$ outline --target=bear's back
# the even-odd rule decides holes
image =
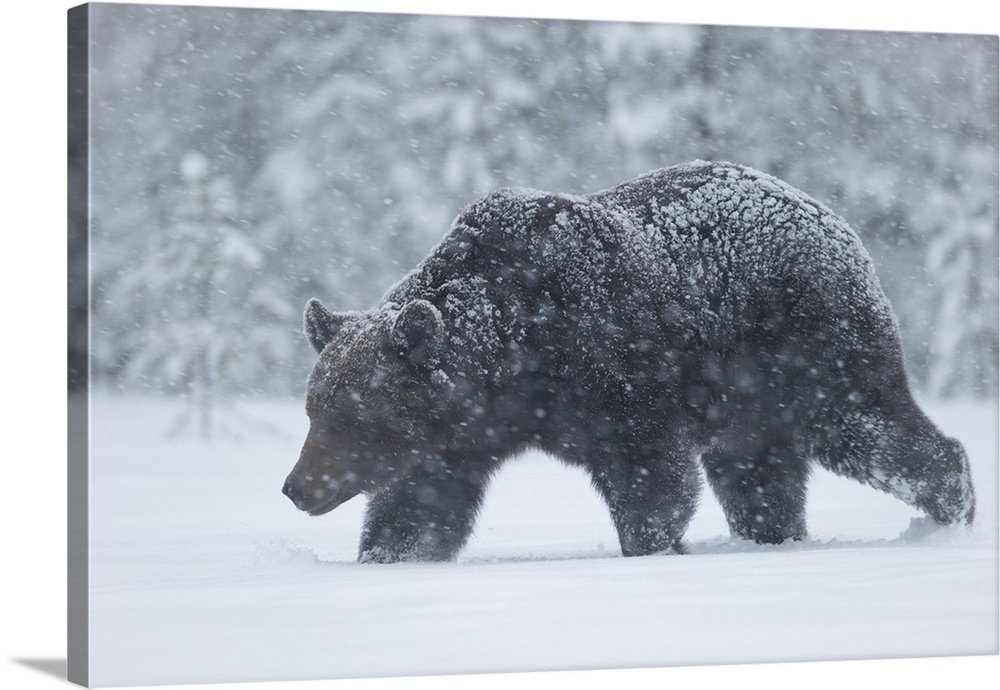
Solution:
[[[480,198],[459,215],[448,234],[414,273],[388,293],[384,305],[396,310],[413,298],[434,302],[450,325],[450,341],[461,357],[473,357],[485,373],[496,365],[515,342],[531,350],[578,353],[582,365],[646,343],[699,357],[701,352],[729,353],[756,348],[809,350],[804,357],[836,360],[895,348],[896,326],[867,254],[846,222],[818,202],[782,182],[755,170],[730,164],[697,162],[654,171],[611,189],[586,196],[554,194],[531,189],[502,189]],[[863,339],[871,333],[890,335],[869,343]]]
[[[845,273],[879,293],[869,256],[848,224],[826,206],[779,180],[751,168],[725,163],[698,162],[661,169],[588,197],[615,215],[625,218],[629,234],[654,236],[662,256],[695,271],[699,263],[735,280],[768,284],[775,276],[822,280]],[[866,295],[866,299],[881,301],[881,294]]]
[[[702,323],[716,322],[728,332],[750,326],[776,311],[784,318],[791,316],[829,321],[859,320],[895,330],[888,300],[883,293],[870,258],[856,234],[843,219],[821,203],[777,179],[745,166],[700,161],[658,170],[586,198],[617,219],[618,231],[627,235],[622,243],[646,284],[662,294],[672,310]]]

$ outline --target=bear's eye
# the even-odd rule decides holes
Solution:
[[[415,406],[419,408],[427,405],[428,382],[417,376],[401,376],[394,384],[392,391],[397,403],[403,407],[409,408]]]
[[[418,385],[417,381],[406,379],[405,378],[397,383],[396,387],[398,391],[405,393],[414,393],[418,389]]]

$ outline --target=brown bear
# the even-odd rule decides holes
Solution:
[[[974,519],[974,496],[968,460],[960,443],[942,435],[915,404],[908,387],[897,324],[865,250],[848,224],[825,206],[775,178],[742,166],[698,161],[656,171],[587,197],[508,188],[486,195],[465,209],[430,255],[367,312],[333,313],[313,299],[305,306],[305,334],[319,356],[308,382],[306,408],[312,426],[283,491],[301,510],[320,516],[361,492],[369,496],[358,559],[367,562],[452,559],[468,539],[491,476],[507,459],[533,447],[585,469],[610,510],[624,556],[684,552],[684,532],[697,506],[703,469],[735,536],[770,544],[805,537],[806,484],[812,463],[888,492],[945,525]]]

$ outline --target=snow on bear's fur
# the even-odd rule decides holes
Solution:
[[[492,474],[507,459],[532,446],[585,469],[608,506],[625,556],[684,551],[683,535],[698,503],[703,468],[734,535],[767,544],[805,537],[806,482],[813,463],[887,492],[945,524],[973,521],[974,498],[967,458],[961,444],[942,435],[915,404],[908,388],[896,320],[856,233],[827,207],[774,178],[743,166],[701,161],[662,169],[593,195],[573,196],[526,189],[503,189],[467,206],[432,253],[367,312],[333,313],[312,299],[305,309],[305,331],[319,358],[309,380],[306,407],[312,425],[284,491],[300,509],[318,516],[361,492],[370,496],[358,555],[362,561],[437,560],[454,558],[469,536]]]

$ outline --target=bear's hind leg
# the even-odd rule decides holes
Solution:
[[[642,458],[606,458],[591,468],[592,481],[608,506],[619,537],[623,556],[638,556],[659,553],[684,553],[683,537],[696,508],[701,486],[700,474],[693,457],[672,457],[666,460],[650,455],[646,461]]]
[[[805,505],[809,465],[804,459],[796,456],[789,447],[781,445],[773,445],[747,452],[710,452],[701,456],[708,482],[722,505],[732,536],[774,545],[790,539],[801,539],[806,536]]]
[[[910,399],[893,404],[857,406],[843,413],[837,423],[826,430],[826,438],[816,454],[820,464],[835,473],[855,479],[887,493],[924,512],[939,524],[972,523],[975,512],[975,498],[969,461],[962,445],[957,440],[945,437]]]
[[[411,472],[371,498],[367,507],[359,550],[359,561],[383,563],[406,561],[443,561],[453,559],[469,538],[491,475],[500,462],[494,458],[463,458],[459,462],[449,462],[447,458],[432,458],[415,467]]]

